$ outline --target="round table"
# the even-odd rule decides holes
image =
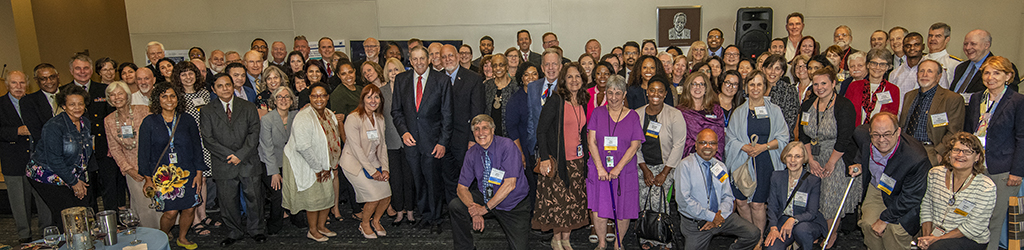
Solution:
[[[141,243],[138,245],[147,244],[148,250],[170,250],[168,239],[166,234],[158,229],[143,227],[138,227],[136,233],[138,235],[126,235],[124,230],[117,235],[119,243],[111,246],[105,246],[101,240],[94,241],[93,244],[96,250],[109,249],[122,249],[130,246],[130,242],[137,236]],[[66,244],[59,248],[62,250],[67,249]],[[43,243],[43,240],[38,240],[33,243]]]

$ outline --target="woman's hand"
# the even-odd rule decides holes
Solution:
[[[600,181],[607,181],[611,180],[611,179],[608,172],[601,167],[598,167],[597,169],[598,177]]]
[[[389,171],[385,170],[382,170],[381,173],[383,177],[383,180],[381,181],[389,181],[390,177]]]
[[[752,143],[748,144],[744,144],[741,148],[741,150],[749,155],[754,149],[755,151],[754,144]]]
[[[825,172],[826,176],[830,176],[833,171],[835,170],[835,166],[837,163],[836,161],[830,160],[828,161],[827,161],[825,165],[821,167],[825,170]]]
[[[84,199],[87,194],[87,188],[89,185],[85,183],[86,182],[80,180],[79,182],[72,186],[73,192],[74,190],[75,195],[79,200]]]
[[[537,174],[539,174],[550,177],[550,173],[552,172],[552,161],[553,160],[549,159],[548,160],[544,160],[539,163],[540,167],[539,169],[541,172]]]
[[[930,236],[923,236],[918,238],[917,246],[921,249],[928,249],[932,243],[933,243],[938,240],[938,237],[929,235]]]
[[[613,168],[609,173],[609,178],[612,179],[618,179],[620,174],[622,170],[621,168]]]
[[[151,178],[145,178],[144,177],[145,181],[143,188],[144,191],[151,188],[155,188],[155,184],[153,183]]]
[[[768,235],[765,239],[764,242],[764,246],[769,247],[767,246],[772,246],[776,240],[777,239],[781,241],[782,240],[781,235],[777,227],[771,227],[770,231]]]
[[[668,172],[667,170],[671,168],[666,167],[666,168],[662,170],[659,174],[655,176],[654,181],[654,185],[658,186],[662,186],[666,180],[667,178]]]
[[[143,182],[145,181],[145,177],[137,173],[137,171],[133,170],[129,172],[128,171],[128,176],[129,176],[134,180],[137,182]]]
[[[192,186],[194,188],[199,188],[204,187],[205,181],[205,179],[202,174],[202,171],[196,171],[196,175],[194,178],[194,180]]]
[[[273,190],[279,190],[281,189],[281,185],[282,179],[281,174],[275,174],[271,176],[271,186]]]
[[[820,178],[824,178],[828,176],[825,174],[825,170],[821,165],[821,164],[812,158],[813,159],[809,159],[808,163],[809,167],[808,171],[816,176]]]
[[[642,163],[645,166],[640,168],[642,172],[644,184],[647,186],[653,186],[655,183],[655,176],[646,166],[646,164]]]

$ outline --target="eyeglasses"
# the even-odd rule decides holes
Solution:
[[[729,87],[735,88],[738,87],[738,82],[730,82],[726,81],[725,83],[724,81],[724,86]]]
[[[881,133],[882,134],[874,133],[870,134],[871,138],[874,139],[878,139],[890,137],[896,134],[896,131],[889,131],[891,132]]]
[[[637,55],[640,53],[636,52],[626,52],[623,54],[628,55]]]
[[[266,49],[269,47],[265,46],[252,46],[252,49]]]
[[[700,141],[696,142],[696,145],[705,146],[717,146],[718,144],[718,142],[716,141]]]
[[[292,99],[288,96],[276,96],[275,98],[278,100],[289,100]]]
[[[704,83],[691,83],[690,86],[694,88],[705,88],[706,86],[706,84]]]
[[[950,150],[951,154],[952,155],[961,154],[968,155],[972,155],[976,153],[974,150],[968,149],[962,149],[954,148]]]
[[[50,75],[52,76],[44,77],[36,77],[34,78],[38,81],[55,81],[59,80],[58,76],[56,75]]]
[[[725,56],[738,56],[741,54],[737,53],[725,53]]]
[[[880,67],[879,68],[888,66],[888,63],[872,62],[867,62],[868,66],[876,67]]]

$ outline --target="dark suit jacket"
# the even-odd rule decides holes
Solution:
[[[396,75],[391,113],[399,135],[410,133],[416,141],[416,148],[423,154],[430,154],[435,145],[449,146],[452,132],[452,100],[451,83],[448,76],[441,72],[428,69],[430,71],[424,83],[424,87],[419,110],[417,111],[415,99],[416,79],[414,79],[415,70],[410,70]]]
[[[898,223],[911,235],[917,234],[920,229],[920,222],[919,207],[926,191],[927,173],[932,166],[921,143],[906,133],[901,133],[899,137],[899,143],[892,156],[888,161],[883,173],[897,180],[890,195],[880,191],[875,186],[871,186],[872,173],[868,164],[871,160],[870,155],[871,148],[870,143],[861,145],[861,150],[856,163],[862,164],[859,177],[863,178],[863,184],[864,195],[868,192],[881,192],[883,202],[887,209],[880,213],[879,219],[891,223]],[[867,129],[859,129],[854,132],[867,132]]]
[[[246,95],[246,99],[241,99],[255,104],[256,100],[257,102],[258,93],[254,92],[256,91],[250,87],[248,83],[244,86],[243,87],[243,91],[244,91]],[[211,92],[211,99],[214,100],[218,98],[215,94]]]
[[[954,76],[953,80],[950,84],[950,88],[954,91],[960,87],[956,86],[968,73],[964,72],[969,68],[972,61],[966,60],[957,65],[954,71]],[[983,91],[986,87],[983,82],[981,72],[976,72],[963,93],[971,93]],[[1011,64],[1014,74],[1010,80],[1010,87],[1014,92],[1018,92],[1018,85],[1020,82],[1020,75],[1015,64]],[[986,58],[990,58],[994,55],[990,52]]]
[[[95,143],[94,156],[90,158],[90,171],[96,168],[95,159],[102,157],[107,157],[108,151],[107,140],[105,137],[105,130],[104,121],[106,116],[115,110],[106,100],[106,95],[105,90],[108,85],[93,81],[90,81],[88,90],[90,98],[85,101],[87,109],[85,115],[92,123],[91,132],[94,137]],[[76,84],[72,82],[60,87],[65,88]]]
[[[451,89],[452,105],[452,126],[451,144],[452,149],[469,150],[466,147],[473,138],[470,122],[475,115],[484,114],[488,106],[484,99],[484,92],[483,79],[477,74],[468,69],[460,67],[455,78],[455,82]]]
[[[23,136],[17,134],[18,128],[22,126],[32,126],[41,129],[43,124],[31,124],[38,123],[38,119],[34,118],[36,114],[33,105],[27,101],[24,96],[19,100],[19,104],[21,111],[21,117],[18,113],[10,99],[11,95],[9,93],[0,97],[0,117],[4,117],[0,121],[0,152],[3,152],[4,156],[0,158],[0,164],[2,168],[3,175],[12,176],[21,176],[25,175],[25,167],[30,159],[30,150],[32,143],[32,139],[39,139],[40,133],[29,133],[33,136]]]
[[[259,158],[257,154],[260,128],[260,120],[255,104],[234,96],[231,102],[232,118],[228,120],[224,107],[219,99],[212,101],[200,111],[200,130],[203,140],[203,144],[210,153],[211,157],[211,166],[215,179],[232,179],[238,176],[243,177],[256,177],[263,173],[264,169],[259,165]],[[233,154],[242,161],[237,165],[227,164],[227,157]]]
[[[994,109],[988,125],[986,140],[986,164],[990,174],[998,174],[1008,172],[1016,176],[1024,176],[1024,165],[1020,164],[1024,159],[1024,96],[1014,91],[1007,91],[1000,100],[998,105]],[[981,115],[980,106],[985,92],[974,93],[970,99],[965,116],[964,131],[973,133],[977,131]]]
[[[23,119],[30,132],[33,136],[35,140],[39,141],[41,134],[43,125],[53,117],[52,109],[46,96],[42,90],[29,94],[22,98],[21,103],[24,114],[26,106],[31,106],[31,112],[35,113],[30,117],[24,117],[23,113]],[[27,118],[35,119],[35,121],[24,120]]]
[[[819,210],[819,205],[821,190],[821,179],[814,175],[808,173],[797,191],[807,194],[806,206],[798,206],[794,197],[793,203],[793,218],[797,219],[800,223],[811,223],[820,226],[816,228],[827,229],[828,227],[826,221],[823,215]],[[790,194],[788,184],[788,170],[773,171],[771,178],[770,195],[768,201],[768,227],[780,227],[791,217],[784,214]]]
[[[936,92],[932,100],[931,105],[926,113],[929,123],[925,124],[927,135],[935,147],[936,153],[944,154],[949,150],[948,146],[945,142],[949,141],[958,132],[963,131],[964,118],[964,101],[962,96],[950,90],[935,85]],[[903,106],[899,115],[899,124],[906,132],[909,125],[909,118],[913,103],[920,93],[919,89],[906,92],[903,103]],[[934,127],[930,122],[930,115],[945,113],[949,124],[944,126]]]
[[[542,59],[541,54],[531,51],[529,54],[528,58],[529,60],[528,61],[539,67],[541,64]]]

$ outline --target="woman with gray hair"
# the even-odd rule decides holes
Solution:
[[[161,214],[152,209],[148,209],[150,199],[146,197],[143,187],[146,179],[138,173],[138,157],[137,147],[139,127],[144,119],[149,113],[149,106],[137,105],[131,105],[131,99],[130,90],[127,84],[121,81],[115,81],[108,85],[105,90],[107,101],[111,106],[115,107],[116,111],[109,114],[104,120],[105,132],[111,136],[107,136],[109,153],[120,169],[122,175],[126,176],[124,183],[129,191],[130,207],[136,210],[139,214],[141,226],[154,228],[158,227]]]
[[[295,116],[298,112],[296,106],[298,100],[290,88],[283,88],[277,87],[272,93],[273,98],[269,98],[267,105],[270,111],[267,115],[262,116],[260,130],[260,141],[258,151],[260,159],[265,165],[268,178],[263,178],[265,185],[272,188],[268,195],[271,201],[270,216],[267,222],[268,233],[273,235],[282,230],[285,211],[281,204],[282,200],[281,185],[282,179],[281,172],[284,147],[288,141]],[[265,70],[264,76],[268,75]],[[292,220],[295,225],[296,220]]]
[[[258,94],[256,103],[259,108],[259,112],[261,117],[273,109],[269,107],[269,103],[274,99],[273,95],[280,86],[288,86],[288,78],[284,71],[276,66],[269,66],[261,73],[261,84],[265,85],[260,87],[264,89],[264,90]]]

